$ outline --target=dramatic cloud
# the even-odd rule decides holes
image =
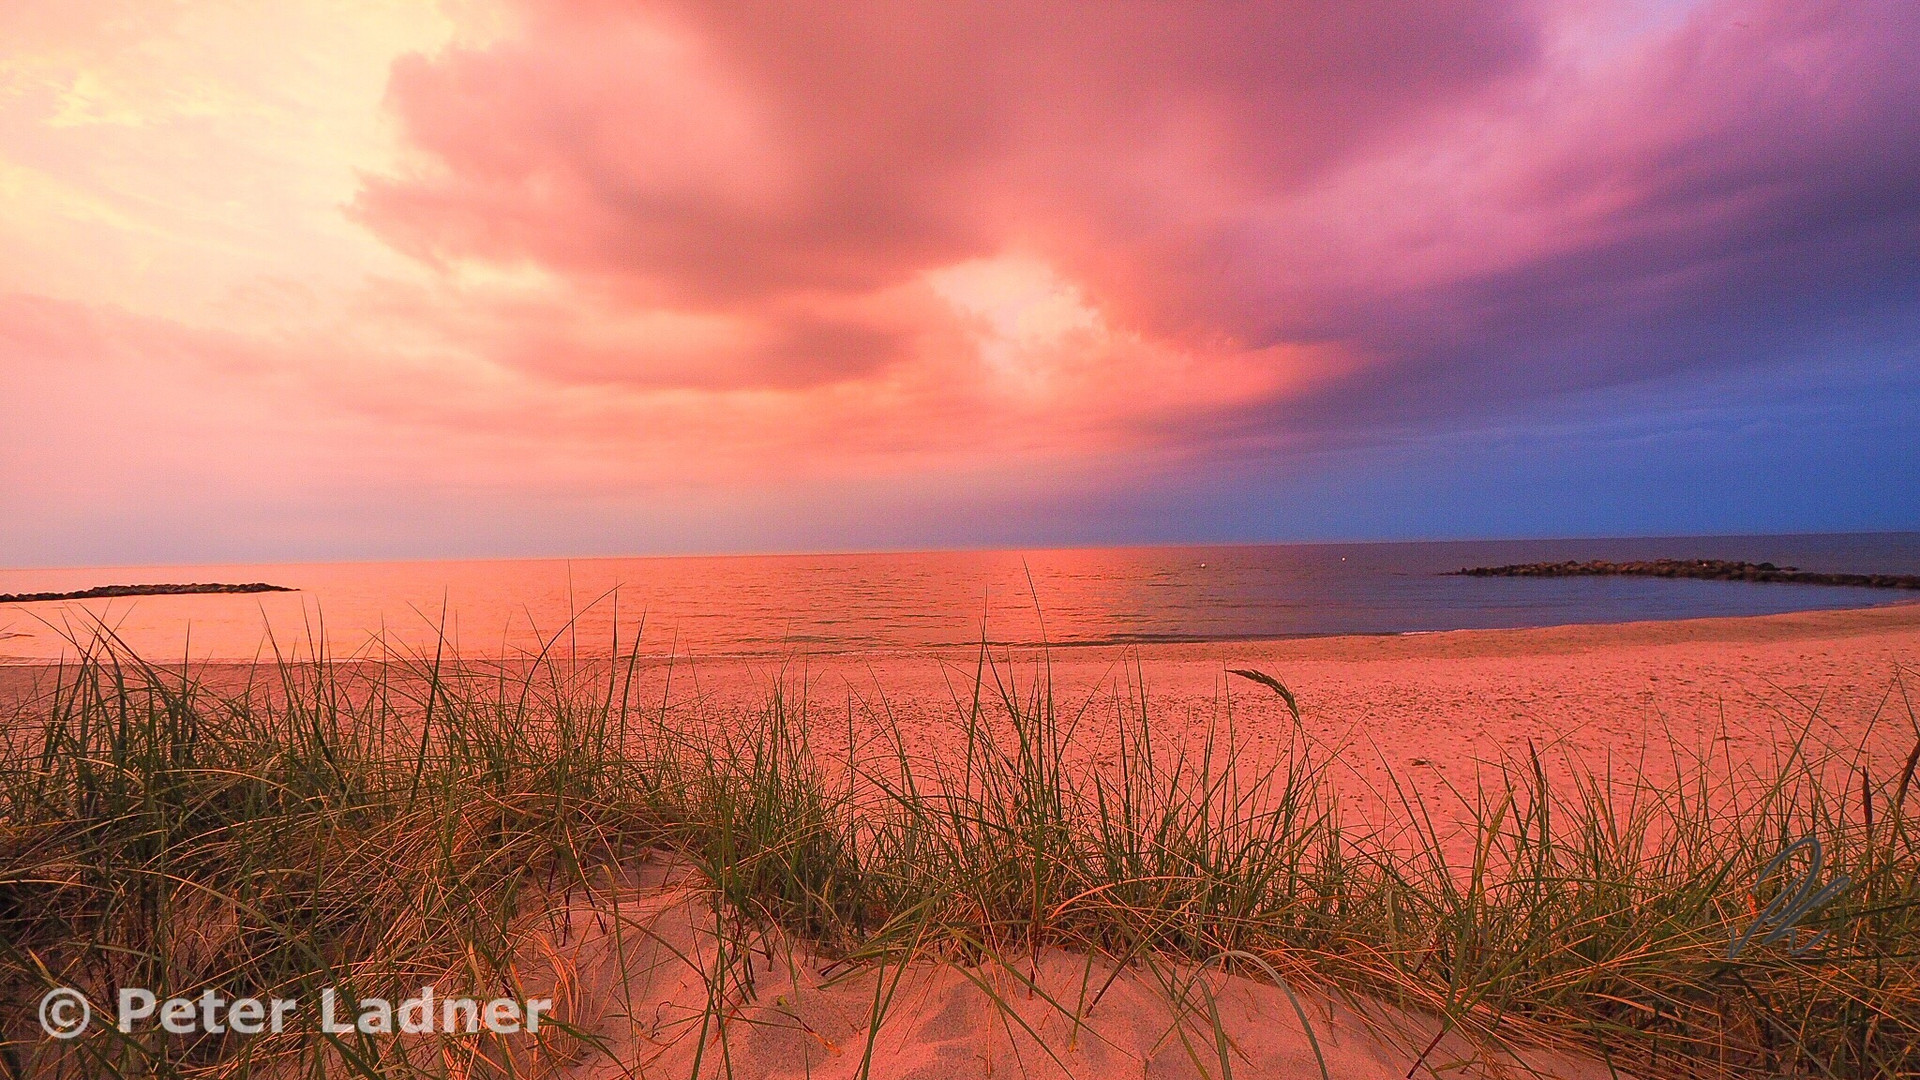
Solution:
[[[489,48],[404,60],[395,67],[391,101],[425,160],[415,174],[370,180],[359,202],[360,217],[401,249],[436,262],[535,263],[616,312],[652,311],[657,321],[622,368],[603,355],[582,365],[564,349],[544,353],[559,377],[796,383],[861,377],[960,342],[926,289],[928,274],[999,257],[1016,276],[1038,259],[1117,327],[1172,346],[1246,348],[1216,297],[1225,249],[1251,212],[1407,126],[1508,76],[1532,55],[1535,34],[1522,16],[1494,2],[1439,9],[1419,3],[1247,6],[1055,4],[525,5],[520,33]],[[700,347],[753,359],[688,365],[678,357]]]
[[[544,339],[515,341],[509,362],[566,381],[798,387],[950,361],[974,331],[934,303],[977,315],[958,265],[1055,278],[1061,292],[1000,302],[1046,307],[1069,295],[1110,330],[1206,364],[1243,362],[1258,416],[1278,416],[1325,397],[1324,419],[1415,400],[1431,410],[1436,383],[1460,404],[1482,398],[1489,380],[1541,391],[1730,361],[1815,336],[1833,322],[1913,292],[1920,207],[1920,83],[1909,60],[1920,22],[1911,5],[1712,4],[1623,41],[1559,12],[1506,4],[1078,5],[702,5],[530,4],[507,41],[397,64],[390,99],[423,159],[415,172],[369,180],[357,206],[361,218],[401,249],[438,263],[532,264],[566,282],[583,310],[544,322]],[[567,324],[631,326],[621,340],[572,341]]]
[[[1315,469],[1316,454],[1378,454],[1409,441],[1553,423],[1578,399],[1760,382],[1745,410],[1804,385],[1909,386],[1920,316],[1920,9],[1904,0],[1475,1],[1311,0],[1275,4],[998,2],[765,4],[569,0],[363,5],[349,18],[303,3],[276,22],[231,6],[88,0],[52,14],[0,13],[0,373],[44,402],[104,402],[129,447],[58,434],[47,410],[23,404],[5,443],[37,471],[0,482],[56,525],[88,488],[166,484],[167,469],[238,498],[278,483],[349,502],[357,489],[480,499],[510,515],[537,503],[647,508],[670,538],[675,507],[737,516],[805,491],[826,507],[1005,505],[1037,521],[1046,505],[1157,506],[1198,478],[1256,488]],[[812,520],[799,508],[767,544],[895,542],[900,529]]]

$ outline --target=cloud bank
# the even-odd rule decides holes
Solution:
[[[1920,283],[1920,14],[1913,4],[1711,0],[1693,5],[1303,0],[1269,5],[1028,2],[770,4],[515,0],[472,32],[390,58],[376,111],[390,125],[391,153],[358,157],[335,203],[341,226],[379,251],[317,272],[235,270],[223,309],[176,310],[106,286],[38,297],[20,283],[0,311],[0,363],[54,395],[79,393],[87,357],[130,357],[144,375],[100,381],[98,394],[211,379],[224,417],[291,416],[258,437],[327,491],[373,490],[395,471],[510,508],[566,498],[744,509],[801,489],[866,507],[913,505],[932,516],[944,490],[1011,506],[1161,503],[1191,477],[1248,476],[1241,493],[1296,482],[1318,456],[1529,423],[1577,399],[1643,388],[1823,384],[1842,366],[1879,372],[1846,385],[1912,385]],[[842,546],[882,534],[808,521],[768,533]],[[192,455],[194,444],[133,408],[121,430]],[[51,498],[56,482],[19,480],[23,498]],[[237,474],[221,481],[243,492],[267,481]]]

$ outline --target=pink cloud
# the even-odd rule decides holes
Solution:
[[[1291,189],[1398,128],[1513,71],[1533,50],[1529,21],[1505,5],[1327,4],[1281,8],[1142,5],[822,5],[817,8],[525,3],[523,30],[502,44],[397,64],[390,99],[426,163],[412,173],[369,179],[356,208],[360,218],[402,249],[431,260],[535,264],[563,278],[590,304],[736,323],[732,342],[695,372],[672,344],[618,354],[547,338],[547,348],[514,347],[515,361],[559,378],[790,385],[861,376],[965,346],[920,283],[942,267],[1015,253],[1042,259],[1079,288],[1115,327],[1174,348],[1220,348],[1222,326],[1208,317],[1206,263],[1251,204]]]
[[[155,291],[137,315],[109,295],[52,302],[0,281],[0,357],[17,383],[54,408],[13,404],[7,443],[61,481],[9,478],[20,488],[165,485],[169,472],[244,491],[290,485],[566,492],[588,498],[699,500],[715,492],[876,485],[923,491],[1110,485],[1460,423],[1559,392],[1812,350],[1835,326],[1907,326],[1920,282],[1920,18],[1912,4],[1710,0],[1662,21],[1610,6],[1498,1],[1243,4],[911,3],[785,5],[519,0],[505,32],[393,62],[385,97],[405,153],[360,177],[339,236],[266,258],[229,256],[255,228],[195,237],[197,293],[225,298],[190,311]],[[62,427],[72,414],[100,417],[106,438]],[[246,130],[195,119],[224,147]],[[273,273],[217,275],[226,259]]]
[[[1206,410],[1263,400],[1280,407],[1379,390],[1377,405],[1462,363],[1558,349],[1575,382],[1633,367],[1629,356],[1572,357],[1561,338],[1586,332],[1604,353],[1624,322],[1702,305],[1737,319],[1741,289],[1798,280],[1762,265],[1798,242],[1815,261],[1850,265],[1862,243],[1901,246],[1899,186],[1911,173],[1913,9],[1899,5],[1716,3],[1596,53],[1565,12],[1519,4],[1295,4],[1276,7],[1052,4],[834,5],[756,9],[704,4],[528,3],[518,32],[496,45],[398,63],[389,98],[423,160],[414,170],[368,179],[354,212],[399,248],[444,264],[531,265],[552,276],[565,300],[530,327],[502,314],[493,355],[555,381],[651,386],[788,388],[959,375],[981,342],[926,288],[931,276],[980,259],[1038,260],[1119,335],[1242,384],[1191,401],[1196,431]],[[1823,230],[1822,205],[1869,199],[1884,189],[1864,238]],[[626,320],[630,336],[593,331]]]

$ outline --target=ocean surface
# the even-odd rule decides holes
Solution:
[[[1232,546],[758,556],[125,567],[0,570],[0,593],[77,590],[107,584],[263,581],[295,588],[295,593],[178,596],[0,605],[0,660],[44,660],[72,652],[70,641],[103,624],[148,658],[242,659],[309,651],[319,641],[337,658],[386,647],[430,651],[443,631],[452,649],[493,656],[552,645],[585,654],[629,649],[638,633],[640,653],[707,655],[909,650],[990,642],[1069,646],[1414,632],[1774,613],[1917,600],[1909,591],[1634,578],[1516,579],[1445,576],[1461,567],[1568,559],[1715,558],[1762,561],[1832,572],[1920,573],[1920,533]]]

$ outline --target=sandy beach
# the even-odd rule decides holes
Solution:
[[[1898,676],[1920,665],[1920,603],[1749,617],[1416,634],[996,652],[998,678],[1024,694],[1050,676],[1057,709],[1081,716],[1074,743],[1094,761],[1111,751],[1115,710],[1136,710],[1143,685],[1156,736],[1174,740],[1231,712],[1243,766],[1272,760],[1291,743],[1295,724],[1275,694],[1227,671],[1248,668],[1277,676],[1297,695],[1303,732],[1317,745],[1337,753],[1354,780],[1347,791],[1358,805],[1401,788],[1433,796],[1472,781],[1476,763],[1526,757],[1530,744],[1548,765],[1663,779],[1708,754],[1718,769],[1771,766],[1803,730],[1810,746],[1863,751],[1875,769],[1897,767],[1920,737]],[[916,748],[939,752],[968,704],[980,660],[978,650],[932,653],[803,656],[779,661],[693,658],[679,665],[673,697],[708,715],[726,715],[765,701],[777,681],[806,686],[818,745],[830,757],[844,752],[850,713],[855,741],[870,739],[879,727],[897,728]],[[657,694],[663,671],[655,666],[642,679]]]
[[[1319,746],[1336,750],[1365,787],[1383,791],[1391,774],[1422,792],[1469,780],[1475,762],[1526,755],[1530,744],[1545,759],[1670,777],[1676,762],[1710,753],[1722,764],[1766,765],[1782,751],[1781,735],[1806,731],[1811,745],[1865,750],[1872,761],[1906,755],[1919,735],[1897,676],[1920,665],[1920,602],[1869,608],[1745,617],[1255,641],[994,650],[984,680],[988,700],[999,683],[1027,695],[1049,677],[1057,710],[1081,717],[1075,743],[1096,759],[1109,748],[1115,710],[1136,709],[1143,692],[1157,735],[1171,739],[1230,714],[1245,764],[1271,758],[1289,744],[1295,725],[1278,698],[1262,686],[1227,674],[1230,669],[1256,669],[1282,680],[1297,697],[1304,732]],[[791,693],[805,688],[816,745],[829,756],[843,755],[850,721],[857,742],[891,727],[923,749],[937,753],[970,701],[982,656],[977,648],[790,654],[780,659],[688,656],[646,663],[633,683],[636,701],[671,701],[682,714],[724,719],[762,706],[779,682]],[[0,692],[13,697],[47,684],[54,671],[42,663],[0,664]],[[214,685],[237,686],[258,676],[245,665],[216,664],[203,669]]]
[[[1535,754],[1557,778],[1577,769],[1667,779],[1705,757],[1714,771],[1767,770],[1800,734],[1886,776],[1920,739],[1901,678],[1920,664],[1920,603],[1755,617],[1378,636],[1012,651],[998,655],[986,681],[1025,694],[1049,678],[1057,710],[1074,725],[1071,752],[1096,765],[1117,751],[1115,713],[1147,703],[1154,739],[1175,747],[1230,715],[1238,765],[1258,769],[1305,741],[1339,762],[1332,775],[1347,805],[1393,817],[1389,799],[1421,799],[1444,821],[1482,767]],[[525,939],[525,976],[562,1000],[559,1015],[611,1040],[614,1057],[518,1063],[570,1078],[624,1075],[625,1061],[679,1075],[991,1078],[1002,1076],[1214,1076],[1210,1023],[1235,1047],[1235,1075],[1282,1076],[1403,1077],[1419,1061],[1436,1076],[1610,1076],[1605,1064],[1545,1050],[1478,1050],[1421,1012],[1328,994],[1309,979],[1286,977],[1296,998],[1251,971],[1200,978],[1190,964],[1113,967],[1109,958],[1052,950],[1013,963],[974,967],[929,961],[854,970],[777,932],[736,961],[756,987],[729,1016],[724,1070],[705,1054],[721,1044],[707,1027],[713,980],[724,953],[703,884],[670,857],[594,889],[547,896]],[[640,697],[674,702],[667,715],[724,722],[762,705],[777,685],[806,691],[808,736],[827,761],[897,731],[912,753],[946,757],[979,668],[978,651],[795,655],[781,661],[689,657],[648,665],[635,679]],[[0,694],[19,695],[48,685],[46,666],[0,667]],[[1275,693],[1228,671],[1250,668],[1282,679],[1299,701],[1298,725]],[[202,673],[232,686],[260,672],[229,664]],[[886,1020],[876,1031],[868,1020],[883,997]]]

